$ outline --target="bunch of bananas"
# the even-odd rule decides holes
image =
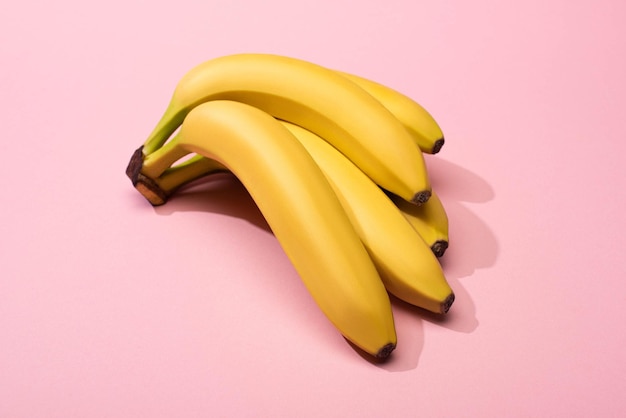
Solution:
[[[389,294],[409,303],[435,313],[446,314],[454,301],[454,293],[446,279],[439,260],[448,246],[448,219],[443,206],[430,184],[423,153],[437,154],[444,142],[442,131],[430,114],[412,99],[379,83],[295,58],[266,54],[235,54],[212,59],[190,70],[178,83],[168,107],[148,138],[133,154],[126,171],[134,186],[152,205],[162,205],[182,185],[213,173],[228,171],[237,177],[249,193],[320,309],[348,341],[376,358],[387,358],[396,346],[397,340]]]

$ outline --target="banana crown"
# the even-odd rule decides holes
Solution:
[[[439,260],[448,244],[448,220],[442,202],[432,189],[423,153],[438,153],[444,142],[443,133],[434,118],[422,105],[394,89],[363,77],[331,69],[299,59],[271,54],[234,54],[209,60],[194,67],[180,79],[164,112],[143,144],[133,152],[126,173],[135,188],[153,205],[163,205],[184,185],[217,172],[230,172],[239,179],[251,196],[321,311],[346,339],[373,357],[386,359],[396,347],[397,338],[388,292],[411,304],[436,313],[446,313],[454,300],[454,293],[446,280]]]

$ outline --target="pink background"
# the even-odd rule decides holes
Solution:
[[[626,303],[625,208],[626,98],[626,3],[617,0],[571,1],[530,0],[515,3],[492,0],[464,1],[258,1],[229,0],[160,2],[117,0],[102,3],[25,1],[4,4],[0,17],[0,86],[2,109],[0,237],[0,417],[331,417],[624,416],[626,328],[623,324]],[[452,243],[443,264],[458,299],[445,321],[394,301],[399,345],[391,361],[381,365],[366,361],[341,338],[315,306],[245,190],[228,176],[195,188],[159,208],[152,208],[133,188],[123,172],[133,150],[141,144],[161,114],[179,77],[199,61],[234,52],[270,52],[293,56],[374,78],[401,90],[425,105],[441,123],[448,141],[439,156],[428,158],[434,184],[450,214]]]

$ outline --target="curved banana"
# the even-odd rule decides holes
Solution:
[[[445,142],[444,135],[439,125],[430,113],[421,105],[414,100],[392,88],[369,79],[360,76],[340,71],[336,71],[358,85],[377,99],[402,123],[412,136],[422,151],[431,154],[435,154],[440,151]]]
[[[304,146],[322,171],[333,188],[349,218],[379,271],[386,288],[392,294],[409,303],[436,313],[447,313],[454,300],[454,293],[445,278],[441,265],[429,247],[385,193],[361,171],[343,155],[317,135],[298,126],[282,122]]]
[[[218,99],[234,100],[254,106],[277,118],[299,125],[319,135],[342,152],[372,178],[381,187],[409,201],[420,204],[428,200],[431,188],[423,154],[399,120],[377,100],[353,82],[329,69],[303,60],[271,54],[236,54],[216,58],[203,63],[190,70],[178,83],[166,110],[144,144],[143,153],[149,155],[161,147],[181,124],[188,112],[201,103]]]
[[[442,257],[449,246],[449,220],[445,209],[438,195],[433,191],[432,195],[428,202],[418,207],[393,196],[391,198],[406,218],[416,230],[430,246],[434,254],[438,257]]]
[[[429,218],[424,214],[441,215],[430,202],[423,204],[430,209],[410,211],[415,206],[396,197],[398,204],[408,205],[407,212],[402,213],[384,192],[339,152],[316,135],[302,128],[287,122],[282,122],[304,146],[327,178],[380,273],[387,290],[404,301],[437,313],[447,313],[454,300],[454,295],[434,254],[441,246],[443,241],[437,241],[430,250],[430,242],[438,225],[428,225]],[[219,163],[198,155],[179,165],[167,169],[156,181],[168,196],[179,186],[195,179],[221,170]],[[420,228],[414,229],[409,219]],[[424,238],[417,232],[425,232]],[[436,197],[439,207],[442,202]]]
[[[366,352],[380,358],[387,357],[395,347],[397,340],[389,297],[377,271],[328,182],[309,154],[290,132],[275,119],[259,109],[239,102],[216,100],[199,105],[189,112],[178,134],[161,148],[143,158],[141,166],[139,172],[149,178],[158,178],[172,164],[191,152],[216,161],[235,175],[249,192],[317,304],[344,337]]]

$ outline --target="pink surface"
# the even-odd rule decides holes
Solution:
[[[624,209],[626,202],[624,177],[626,69],[626,3],[619,1],[524,1],[512,7],[498,1],[291,2],[183,1],[173,2],[13,2],[0,13],[0,85],[2,109],[0,237],[0,417],[180,417],[213,416],[334,417],[623,416],[626,331],[623,322],[626,303]],[[452,245],[445,257],[445,269],[458,298],[446,321],[393,302],[400,343],[390,363],[368,363],[343,340],[316,308],[246,192],[230,176],[196,188],[155,210],[136,193],[123,173],[129,156],[154,126],[180,76],[193,65],[215,56],[244,51],[282,53],[368,76],[394,86],[424,104],[440,122],[448,139],[440,155],[428,159],[435,185],[450,213]]]

